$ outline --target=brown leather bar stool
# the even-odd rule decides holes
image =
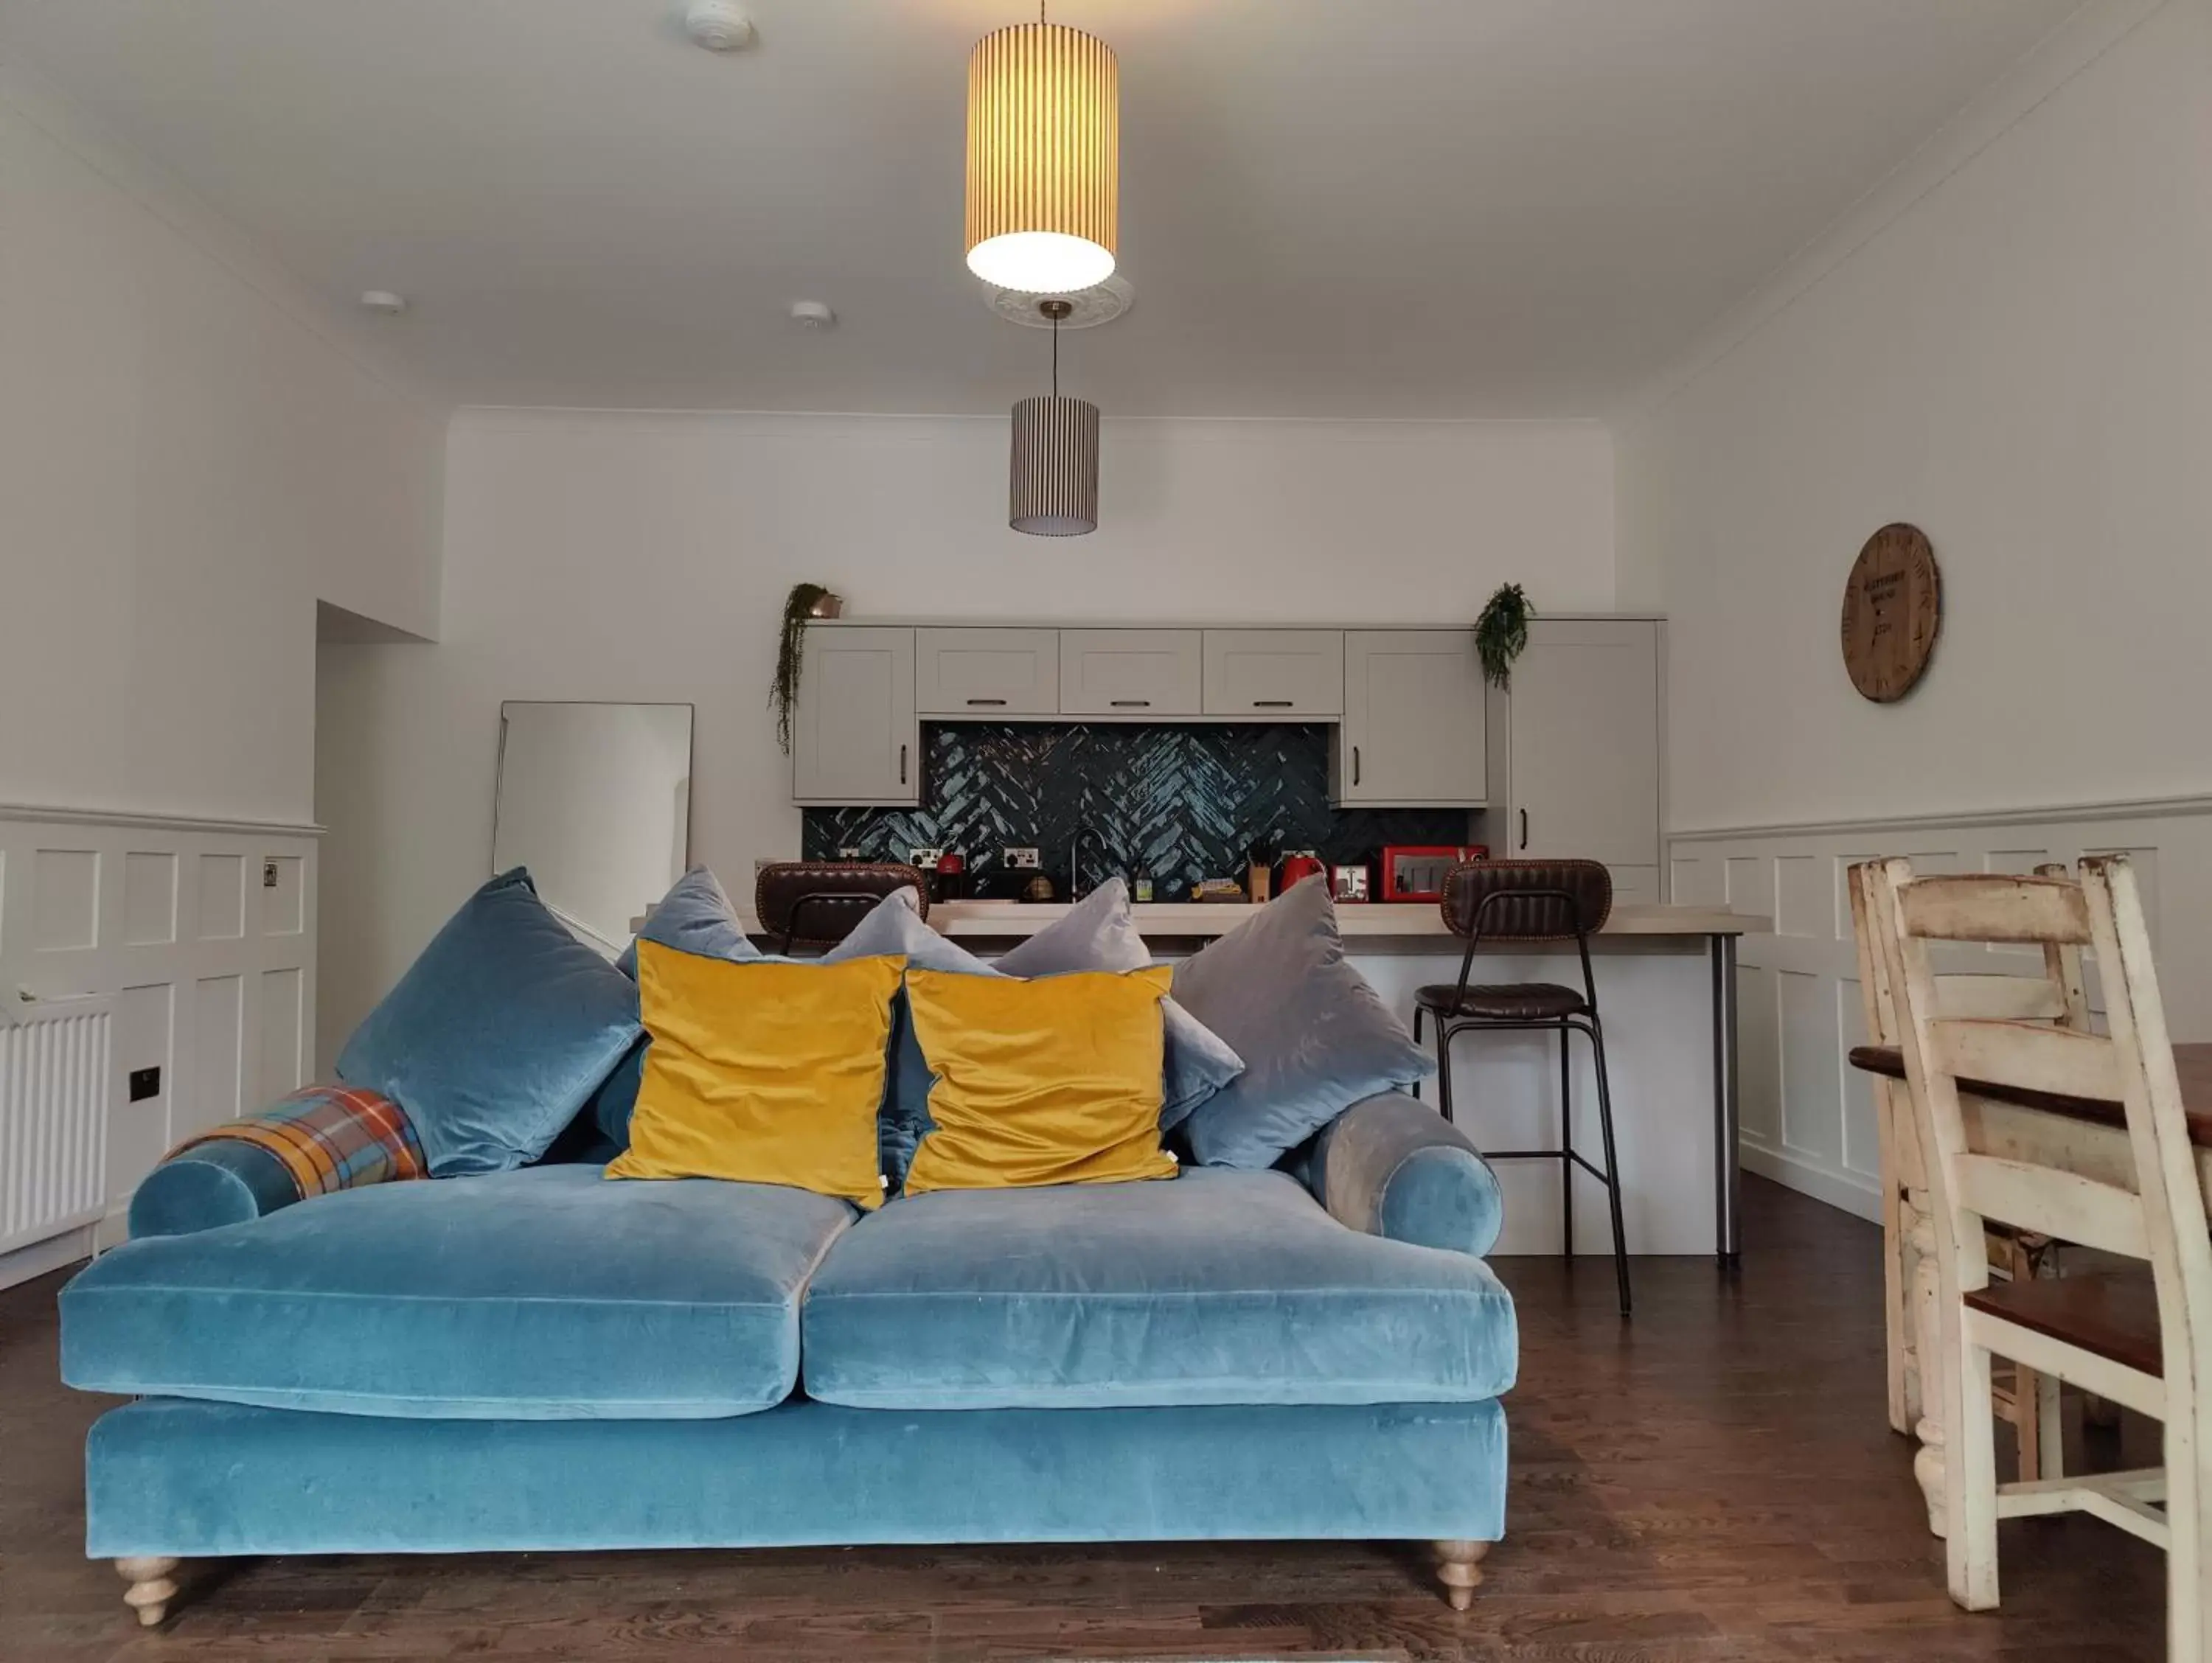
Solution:
[[[884,897],[902,888],[913,889],[918,912],[926,919],[929,905],[924,873],[914,866],[892,863],[803,861],[775,863],[762,868],[756,879],[756,911],[763,932],[778,938],[778,951],[788,956],[795,944],[825,950],[840,944]]]
[[[1556,1150],[1483,1151],[1486,1159],[1557,1159],[1562,1162],[1563,1251],[1572,1262],[1574,1171],[1578,1165],[1605,1186],[1608,1201],[1621,1314],[1630,1314],[1631,1301],[1607,1071],[1588,940],[1608,919],[1613,895],[1609,871],[1601,863],[1584,860],[1480,860],[1464,863],[1450,871],[1443,891],[1442,911],[1448,929],[1468,943],[1456,985],[1430,985],[1417,990],[1413,1035],[1418,1044],[1425,1016],[1436,1021],[1440,1110],[1449,1122],[1453,1117],[1449,1048],[1452,1040],[1468,1031],[1557,1030],[1560,1057],[1561,1147]],[[1575,940],[1580,958],[1583,989],[1550,983],[1471,984],[1475,952],[1485,942],[1518,944],[1562,941]],[[1593,1049],[1605,1165],[1602,1171],[1573,1148],[1569,1039],[1573,1033],[1586,1035]]]

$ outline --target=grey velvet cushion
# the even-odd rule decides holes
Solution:
[[[1002,956],[995,966],[1002,974],[1029,978],[1086,971],[1127,972],[1152,963],[1152,954],[1135,926],[1125,881],[1115,877],[1099,887],[1064,916]],[[1163,1132],[1175,1128],[1213,1093],[1243,1071],[1244,1063],[1235,1049],[1171,997],[1162,1004],[1167,1070],[1160,1123]]]
[[[1433,1071],[1434,1065],[1364,977],[1346,961],[1328,888],[1317,876],[1305,880],[1177,968],[1174,996],[1244,1059],[1244,1071],[1200,1104],[1183,1124],[1182,1136],[1194,1158],[1203,1165],[1267,1168],[1350,1106],[1377,1093],[1412,1084]]]

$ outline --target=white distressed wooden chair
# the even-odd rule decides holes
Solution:
[[[2206,1387],[2212,1368],[2212,1244],[2136,879],[2124,857],[2085,859],[2078,882],[2053,877],[1912,877],[1904,862],[1886,865],[1875,900],[1892,928],[1881,932],[1904,1023],[1901,1038],[1936,1216],[1943,1344],[1948,1582],[1953,1599],[1971,1610],[1998,1604],[1997,1520],[2077,1509],[2100,1517],[2166,1550],[2169,1557],[2169,1656],[2176,1663],[2203,1663],[2212,1654],[2204,1551],[2212,1514],[2212,1436]],[[2009,1357],[2161,1421],[2166,1460],[2164,1468],[1996,1484],[1992,1419],[1963,1406],[1989,1401],[1992,1356]],[[1944,1010],[1929,947],[1948,940],[2094,949],[2109,1035]],[[1965,1081],[2122,1104],[2136,1172],[2132,1188],[2075,1170],[1972,1146]],[[1983,1240],[1993,1220],[2148,1263],[2150,1278],[2118,1272],[1991,1284]],[[2064,1139],[2042,1144],[2061,1161]]]
[[[1922,1356],[1937,1356],[1938,1281],[1922,1144],[1906,1082],[1871,1074],[1882,1193],[1888,1411],[1892,1429],[1916,1437],[1923,1447],[1914,1467],[1929,1508],[1931,1533],[1944,1535],[1941,1392],[1923,1393]],[[2090,1025],[2078,947],[2047,946],[2039,975],[1960,973],[1936,978],[1945,1011],[1954,1015],[2004,1016],[2087,1030]],[[2018,1472],[2024,1479],[2057,1475],[2063,1470],[2057,1382],[2016,1363],[1992,1393],[1995,1411],[2016,1434]],[[1900,1022],[1885,955],[1874,932],[1881,920],[1869,901],[1880,879],[1880,861],[1851,865],[1847,885],[1857,951],[1864,1029],[1870,1044],[1895,1048],[1900,1044]],[[2047,1265],[2045,1240],[2001,1226],[1987,1232],[1990,1266],[2010,1279],[2033,1277]],[[2063,866],[2041,866],[2038,874],[2065,877]]]

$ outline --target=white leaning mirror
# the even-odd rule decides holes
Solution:
[[[612,955],[629,943],[631,920],[649,909],[688,867],[693,708],[691,705],[510,701],[501,704],[501,733],[495,795],[492,870],[528,866],[542,901],[586,940]]]

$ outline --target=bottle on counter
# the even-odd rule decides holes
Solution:
[[[1133,902],[1137,904],[1151,904],[1154,899],[1154,889],[1153,879],[1149,872],[1139,871],[1132,875],[1130,887]]]

